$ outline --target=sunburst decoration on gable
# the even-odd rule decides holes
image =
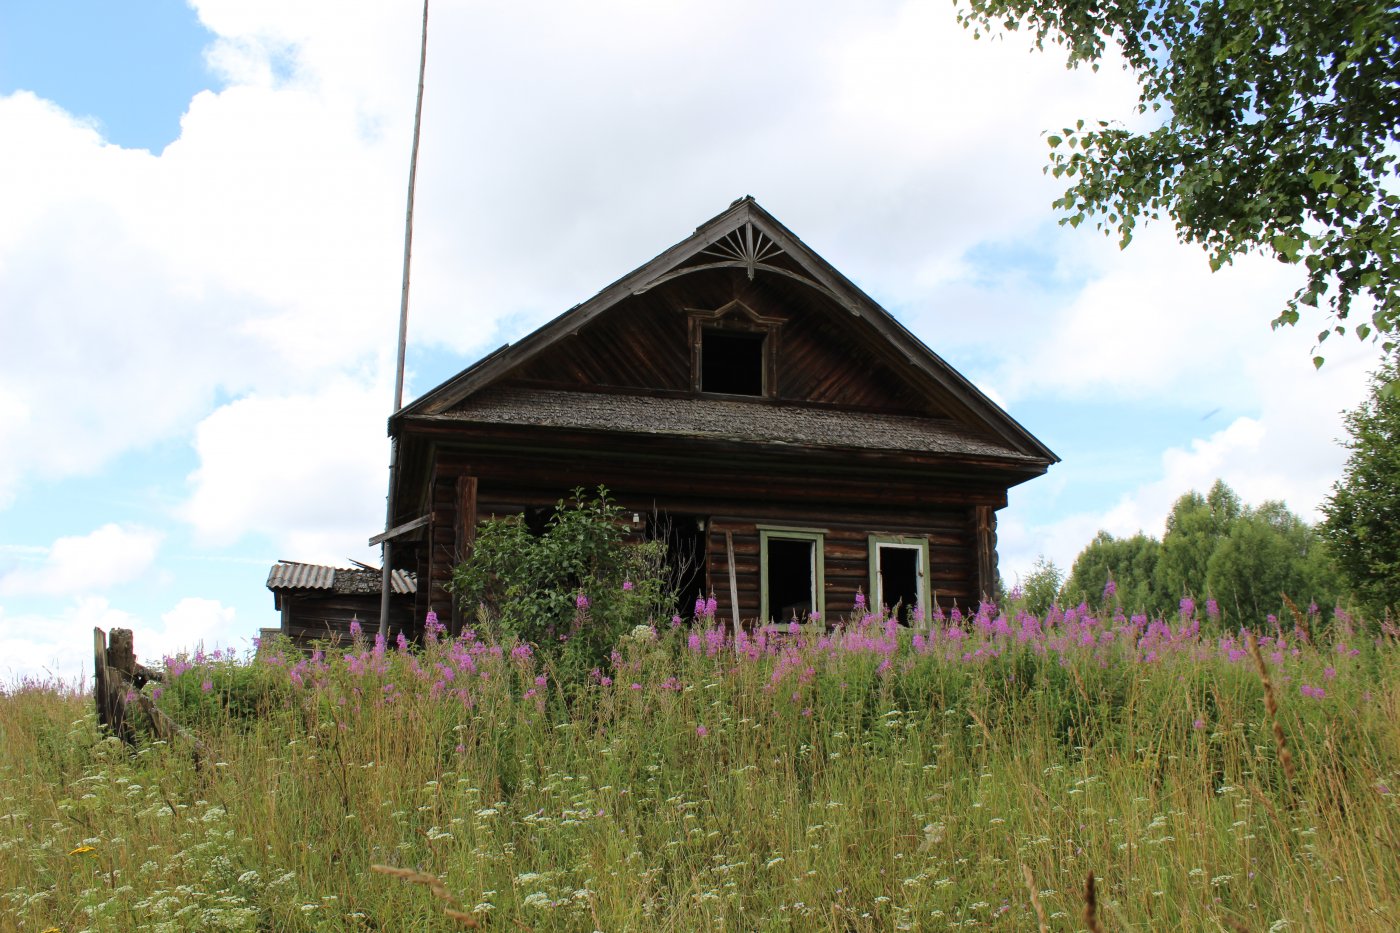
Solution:
[[[809,275],[773,264],[771,260],[787,254],[785,250],[766,233],[754,225],[752,221],[747,221],[700,250],[697,256],[714,260],[674,269],[632,289],[634,294],[640,294],[677,277],[699,271],[720,268],[743,268],[751,281],[757,270],[764,270],[799,281],[829,297],[853,313],[858,313],[851,303],[826,285]]]
[[[785,251],[761,230],[756,230],[751,221],[736,229],[701,251],[701,255],[713,256],[723,260],[730,260],[746,268],[749,280],[754,279],[755,271],[764,260],[782,255]]]

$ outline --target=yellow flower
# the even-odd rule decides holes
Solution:
[[[95,851],[95,846],[83,844],[68,852],[69,856],[74,855],[84,854]]]
[[[62,933],[59,927],[50,927],[40,932],[43,933]]]

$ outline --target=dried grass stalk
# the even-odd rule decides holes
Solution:
[[[1291,752],[1288,748],[1283,731],[1278,719],[1278,703],[1273,684],[1265,661],[1258,643],[1252,632],[1246,632],[1247,645],[1254,659],[1264,687],[1266,711],[1270,719],[1278,757],[1291,788],[1296,783],[1296,770]]]
[[[1099,922],[1097,914],[1098,908],[1095,879],[1092,870],[1087,877],[1085,896],[1085,909],[1084,916],[1087,927],[1090,933],[1104,933],[1103,928]]]
[[[1044,910],[1040,902],[1033,875],[1029,867],[1022,863],[1021,868],[1031,903],[1038,920],[1039,933],[1049,933],[1050,930]]]
[[[434,875],[409,869],[377,864],[372,864],[369,869],[373,872],[401,879],[410,883],[426,886],[437,899],[445,903],[444,916],[466,927],[475,928],[480,925],[475,918],[461,909],[463,905],[450,893],[440,879]]]

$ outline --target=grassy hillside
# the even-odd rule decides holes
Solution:
[[[1089,929],[1083,892],[1090,872],[1098,878],[1096,924],[1106,930],[1396,930],[1400,913],[1400,632],[1347,619],[1314,620],[1313,641],[1276,626],[1259,639],[1277,705],[1271,718],[1259,669],[1241,637],[1204,637],[1191,610],[1165,623],[1076,611],[1040,619],[987,609],[976,617],[936,619],[930,633],[913,636],[874,618],[828,637],[785,630],[731,640],[715,629],[637,629],[585,684],[562,687],[528,646],[439,639],[420,650],[362,642],[307,658],[271,645],[255,660],[194,658],[173,662],[157,703],[201,735],[210,755],[198,768],[188,747],[155,743],[133,751],[97,733],[88,698],[41,685],[16,685],[0,697],[0,928],[31,930],[356,930],[369,929],[696,930]]]

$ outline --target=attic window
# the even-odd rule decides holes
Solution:
[[[727,331],[704,328],[701,337],[701,370],[700,387],[702,392],[752,396],[764,396],[764,378],[766,333]]]

